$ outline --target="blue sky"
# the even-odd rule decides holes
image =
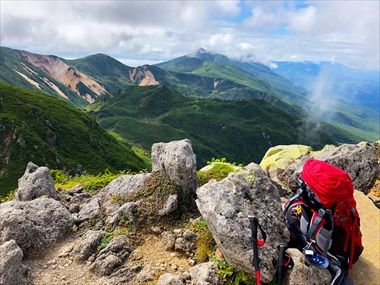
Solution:
[[[338,62],[353,67],[363,69],[379,70],[379,16],[380,12],[379,1],[208,1],[39,1],[13,1],[1,0],[1,45],[42,54],[51,54],[67,58],[76,58],[100,52],[107,54],[131,66],[154,63],[167,60],[193,52],[200,47],[238,59],[255,61],[269,65],[274,61],[301,61],[305,60]]]

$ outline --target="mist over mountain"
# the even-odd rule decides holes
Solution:
[[[355,105],[367,107],[379,113],[380,107],[380,71],[370,71],[354,69],[338,63],[324,62],[276,62],[276,68],[272,68],[273,71],[293,82],[310,90],[312,95],[317,93],[322,94],[326,97],[335,97]]]

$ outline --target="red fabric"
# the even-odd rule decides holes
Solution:
[[[343,170],[327,163],[312,158],[305,162],[301,176],[306,183],[312,190],[326,208],[330,208],[335,202],[344,201],[349,202],[352,206],[356,207],[356,203],[354,197],[353,198],[354,188],[352,182],[348,174]]]

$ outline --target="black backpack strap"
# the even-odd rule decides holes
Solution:
[[[315,233],[319,225],[326,214],[327,214],[331,223],[332,228],[327,237],[323,250],[322,256],[325,257],[329,248],[330,241],[331,239],[334,226],[334,223],[332,211],[329,209],[320,208],[318,211],[318,215],[313,222],[310,227],[307,233],[306,237],[309,242],[311,238],[315,240]]]

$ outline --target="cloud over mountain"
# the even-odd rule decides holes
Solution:
[[[86,2],[20,1],[1,1],[1,45],[20,49],[24,49],[43,54],[57,54],[61,56],[74,58],[98,52],[104,52],[118,58],[137,60],[148,60],[163,61],[191,52],[201,46],[235,58],[246,58],[268,64],[274,60],[331,60],[341,62],[347,65],[367,69],[379,69],[379,1],[256,1],[252,2],[240,1],[143,1]]]

